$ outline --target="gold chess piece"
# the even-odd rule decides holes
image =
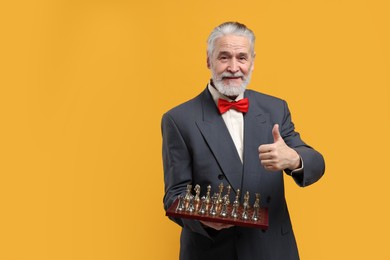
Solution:
[[[209,205],[211,201],[211,195],[210,197],[211,191],[211,185],[208,185],[207,187],[207,191],[205,201],[207,205]]]
[[[219,186],[218,198],[217,203],[219,205],[221,205],[223,202],[222,195],[224,187],[223,183],[221,182]]]

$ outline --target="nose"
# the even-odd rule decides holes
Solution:
[[[239,66],[237,60],[233,58],[233,59],[230,60],[229,65],[227,69],[230,73],[235,73],[239,71]]]

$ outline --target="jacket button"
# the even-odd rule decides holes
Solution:
[[[223,180],[224,178],[225,177],[221,174],[219,174],[218,177],[219,180]]]

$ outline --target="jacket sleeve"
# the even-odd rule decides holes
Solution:
[[[325,171],[325,164],[323,156],[317,151],[308,145],[303,142],[300,137],[299,133],[295,132],[294,125],[291,120],[291,115],[286,102],[284,102],[284,116],[281,129],[281,134],[284,140],[288,146],[292,148],[300,155],[303,165],[303,171],[293,172],[289,170],[285,170],[286,173],[291,176],[294,180],[299,186],[304,187],[312,184],[319,180],[323,175]]]
[[[192,184],[192,158],[190,150],[185,141],[185,139],[174,119],[171,115],[167,113],[162,117],[162,134],[163,140],[162,147],[163,163],[164,173],[165,193],[163,201],[165,210],[168,209],[179,195],[184,195],[186,190],[187,184]],[[191,231],[199,233],[210,238],[207,232],[199,221],[179,218],[171,218],[171,220],[183,227],[191,230]]]

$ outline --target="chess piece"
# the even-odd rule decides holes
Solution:
[[[244,198],[243,207],[247,207],[248,210],[250,208],[249,201],[250,197],[249,192],[248,190],[244,196]]]
[[[220,215],[222,217],[227,217],[228,215],[228,208],[227,208],[229,204],[228,200],[227,199],[226,194],[223,198],[223,203],[221,208]]]
[[[219,186],[218,199],[217,203],[218,205],[222,205],[223,202],[222,195],[224,187],[223,183],[221,182]]]
[[[248,220],[249,218],[248,208],[248,204],[247,204],[243,206],[243,210],[241,218],[244,220]]]
[[[207,211],[206,204],[206,199],[204,195],[201,199],[201,204],[200,208],[198,212],[198,214],[203,215],[205,215]]]
[[[209,214],[212,216],[216,216],[217,214],[217,208],[218,198],[218,194],[216,193],[212,196],[211,201],[212,199],[212,203]]]
[[[236,195],[233,204],[231,215],[232,218],[238,218],[238,209],[240,204],[239,200],[240,194],[240,189],[237,189]]]
[[[191,193],[192,185],[190,184],[188,184],[186,190],[185,201],[188,203],[193,195]]]
[[[211,185],[208,185],[207,187],[207,191],[205,201],[207,205],[209,205],[211,201],[211,196],[210,198],[211,190]]]
[[[253,212],[252,219],[254,221],[258,221],[259,219],[259,215],[260,199],[260,195],[261,194],[257,193],[255,194],[256,198],[253,208]]]
[[[178,205],[176,209],[176,213],[177,211],[181,212],[179,211],[184,211],[185,209],[185,207],[184,196],[180,195],[178,197]]]
[[[194,189],[195,193],[195,200],[194,198],[195,204],[199,204],[200,200],[200,195],[199,197],[201,189],[201,188],[198,184],[194,186],[196,187]]]
[[[193,195],[190,199],[189,204],[188,202],[188,207],[186,209],[187,212],[191,213],[195,211],[194,200]]]
[[[238,212],[239,202],[237,198],[237,197],[236,195],[236,199],[233,203],[233,205],[231,213],[231,217],[236,219],[237,217],[238,219]]]
[[[224,196],[223,200],[226,200],[227,205],[230,205],[230,197],[231,187],[229,184],[227,187],[227,192]]]

